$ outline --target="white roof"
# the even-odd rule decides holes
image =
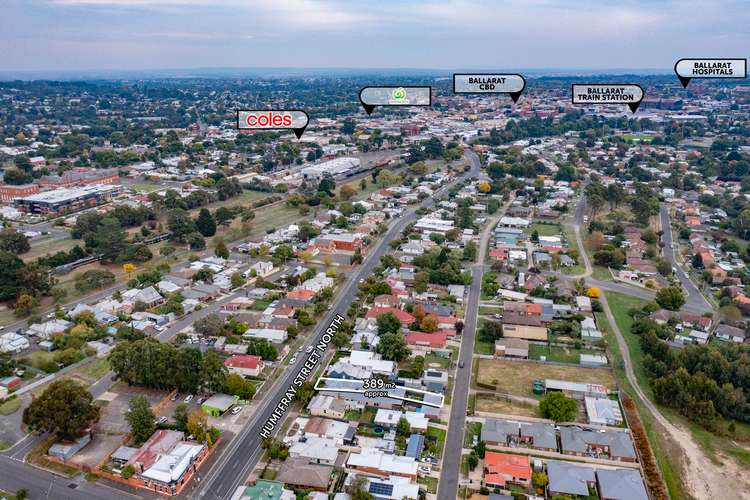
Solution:
[[[391,410],[380,408],[377,412],[374,421],[377,424],[392,425],[396,425],[402,417],[407,419],[412,429],[417,430],[426,430],[429,422],[423,413],[410,412],[402,413],[401,411]]]
[[[164,483],[170,483],[179,480],[192,462],[194,458],[201,453],[203,446],[198,444],[183,443],[179,443],[167,454],[160,456],[152,466],[144,471],[141,476]]]
[[[372,351],[363,351],[353,350],[350,355],[349,364],[356,366],[370,368],[373,372],[390,373],[394,373],[394,362],[380,359]]]
[[[383,472],[413,475],[417,475],[417,463],[412,457],[398,456],[383,453],[381,450],[371,448],[362,448],[361,453],[351,453],[346,464],[350,466],[374,467]]]
[[[337,458],[339,449],[336,440],[314,436],[307,436],[305,442],[297,442],[292,445],[289,450],[290,456],[295,457],[299,457],[333,463]]]

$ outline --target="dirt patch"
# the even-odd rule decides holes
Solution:
[[[476,411],[480,412],[495,413],[505,415],[521,416],[534,417],[538,417],[536,407],[530,404],[511,401],[505,398],[479,394],[478,393],[476,401]]]
[[[494,386],[498,391],[525,396],[533,396],[532,389],[533,380],[556,379],[582,383],[592,383],[601,384],[611,388],[615,388],[615,381],[614,374],[608,369],[588,368],[520,361],[478,359],[477,382],[489,386]]]

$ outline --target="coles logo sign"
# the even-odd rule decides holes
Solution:
[[[239,129],[254,130],[287,129],[294,131],[298,138],[301,136],[308,124],[309,120],[307,113],[301,110],[238,110],[237,123]]]

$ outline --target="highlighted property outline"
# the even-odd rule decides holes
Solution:
[[[410,391],[415,393],[428,394],[440,397],[440,403],[436,404],[421,400],[418,400],[404,396],[391,395],[383,396],[392,399],[396,399],[428,406],[440,409],[444,406],[445,396],[442,394],[413,388],[398,386],[406,392]],[[364,379],[343,379],[331,377],[319,377],[316,381],[314,388],[317,391],[355,393],[363,393],[373,391],[380,389],[367,390],[361,389],[351,389],[324,387],[319,386],[320,381],[326,381],[328,380],[340,382],[354,382],[364,384]]]

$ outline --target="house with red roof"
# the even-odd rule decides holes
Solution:
[[[528,488],[531,482],[532,473],[528,456],[516,455],[487,451],[485,455],[484,464],[484,484],[489,488],[499,487],[503,488],[509,483],[520,485]]]
[[[299,289],[297,290],[293,290],[287,293],[287,298],[295,299],[299,299],[307,301],[311,300],[316,294],[316,292],[312,290],[306,289]]]
[[[438,324],[438,329],[451,329],[455,330],[455,327],[458,320],[455,316],[449,315],[451,316],[437,316]]]
[[[376,318],[382,314],[391,313],[399,319],[403,326],[407,326],[415,322],[415,317],[407,312],[394,307],[373,307],[366,313],[366,318]]]
[[[425,350],[442,349],[446,347],[448,336],[448,331],[443,331],[430,333],[414,331],[409,331],[405,337],[406,343],[410,346],[428,348]]]
[[[385,295],[380,295],[374,298],[374,307],[397,307],[399,303],[399,299],[393,295],[387,295],[383,294]]]
[[[224,364],[230,373],[235,373],[241,376],[251,376],[255,377],[259,376],[264,366],[262,358],[260,356],[244,354],[246,355],[234,355],[224,360]]]

